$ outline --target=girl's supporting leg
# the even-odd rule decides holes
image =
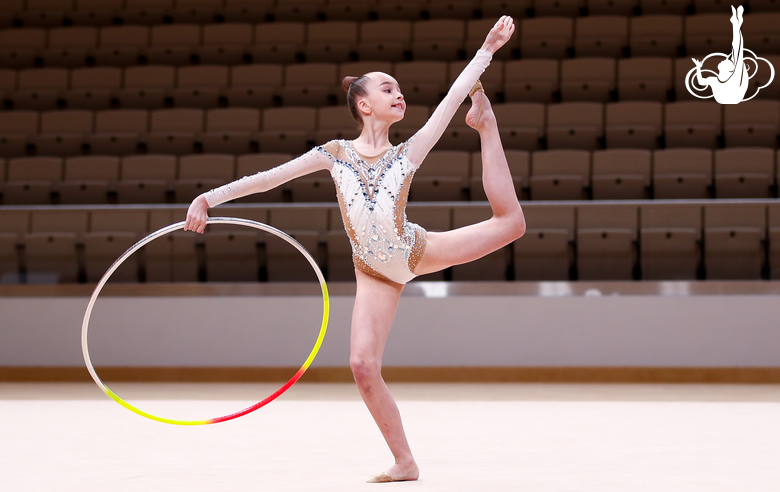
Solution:
[[[381,366],[384,346],[396,312],[403,285],[382,280],[362,272],[356,269],[357,289],[352,320],[350,365],[360,393],[395,458],[395,464],[385,472],[369,480],[382,481],[414,480],[418,478],[419,472],[406,438],[398,408],[381,375]]]
[[[473,106],[466,118],[467,123],[472,124],[478,113],[480,104],[484,104],[477,128],[480,134],[483,175],[483,185],[493,213],[493,217],[485,221],[445,232],[428,232],[426,249],[414,273],[420,275],[435,272],[451,266],[473,261],[501,248],[522,236],[525,231],[525,219],[516,194],[506,158],[501,142],[496,120],[485,92],[477,91],[472,97]]]

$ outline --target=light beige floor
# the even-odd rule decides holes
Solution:
[[[300,383],[272,404],[236,421],[200,427],[181,427],[157,423],[137,416],[108,399],[96,386],[88,384],[0,384],[0,491],[247,491],[349,491],[409,488],[430,491],[632,491],[637,490],[780,491],[780,385],[631,385],[503,384],[482,385],[428,384],[392,385],[420,468],[421,480],[415,483],[364,484],[364,478],[389,466],[391,457],[353,385]],[[110,386],[122,396],[147,411],[178,418],[211,417],[240,409],[275,389],[269,385],[117,384]]]

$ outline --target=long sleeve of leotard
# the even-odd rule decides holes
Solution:
[[[492,54],[486,50],[479,49],[475,56],[456,79],[445,97],[438,106],[424,126],[410,139],[407,153],[407,157],[414,166],[418,167],[442,135],[455,113],[471,89],[492,60]]]
[[[237,180],[206,192],[205,196],[210,208],[230,200],[255,193],[267,191],[293,179],[322,169],[327,169],[331,161],[321,152],[316,147],[300,156],[285,163],[268,170],[259,172],[249,176],[245,176]]]

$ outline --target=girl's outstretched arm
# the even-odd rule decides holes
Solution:
[[[454,82],[446,96],[438,106],[424,126],[410,139],[407,156],[414,166],[418,168],[423,160],[440,138],[450,121],[470,90],[490,63],[493,54],[508,41],[514,31],[513,18],[503,15],[490,31],[483,45]]]

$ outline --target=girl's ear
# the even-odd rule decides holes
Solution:
[[[363,97],[359,99],[357,104],[358,108],[362,113],[366,115],[370,115],[371,114],[371,110],[370,106]]]

